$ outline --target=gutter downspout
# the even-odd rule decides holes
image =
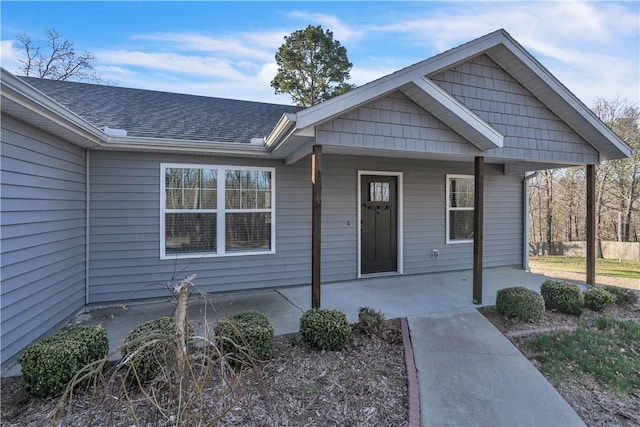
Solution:
[[[523,184],[523,194],[524,200],[523,207],[524,205],[523,220],[524,227],[523,232],[523,267],[525,271],[529,271],[529,242],[530,238],[529,231],[529,197],[530,181],[538,175],[538,170],[528,175],[525,173]]]
[[[89,286],[90,282],[89,275],[89,258],[90,236],[89,234],[90,230],[90,151],[87,147],[86,152],[85,163],[85,181],[86,185],[85,194],[86,201],[85,208],[85,305],[89,305]]]

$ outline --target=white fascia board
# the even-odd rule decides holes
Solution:
[[[129,137],[109,137],[105,148],[118,149],[135,148],[133,149],[144,150],[182,152],[200,152],[210,154],[243,155],[263,157],[269,157],[266,145],[254,145],[247,143],[241,143],[206,141],[201,141],[161,138],[135,137],[127,136]]]
[[[265,142],[266,146],[271,150],[273,150],[285,140],[288,135],[290,135],[296,123],[296,114],[292,113],[284,113],[281,117],[276,125],[269,135],[266,137]]]
[[[463,122],[467,124],[481,136],[483,140],[470,140],[470,142],[485,151],[491,149],[504,147],[504,136],[489,124],[474,113],[439,86],[426,77],[422,76],[412,81],[412,82],[427,94],[432,99],[456,117],[460,118]],[[455,124],[447,123],[455,130]],[[436,112],[431,111],[432,114],[439,116]],[[446,123],[448,120],[440,118]]]
[[[60,126],[69,131],[77,134],[87,140],[87,146],[100,147],[106,142],[106,134],[95,127],[91,124],[30,85],[19,79],[2,67],[0,80],[2,88],[2,97],[13,102],[21,107],[38,115],[49,121],[53,124]]]
[[[339,96],[303,110],[296,113],[297,119],[296,127],[300,129],[315,125],[335,117],[372,100],[395,90],[417,78],[445,69],[479,54],[500,43],[505,39],[505,30],[499,30],[475,40],[380,78]]]
[[[621,139],[607,126],[581,101],[565,86],[556,78],[538,61],[524,49],[521,45],[505,32],[503,44],[509,50],[540,78],[574,110],[578,113],[619,151],[619,153],[625,157],[629,157],[635,154],[635,150],[630,147]]]

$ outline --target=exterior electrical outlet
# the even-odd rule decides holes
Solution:
[[[439,251],[437,250],[433,250],[432,253],[432,257],[433,259],[437,259],[439,256]]]

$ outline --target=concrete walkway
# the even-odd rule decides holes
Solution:
[[[359,307],[366,306],[382,311],[387,318],[408,317],[418,377],[423,426],[580,426],[584,425],[572,409],[546,380],[506,338],[475,310],[476,306],[472,302],[472,271],[467,271],[411,276],[390,276],[322,285],[322,307],[344,311],[351,322],[357,322]],[[205,325],[239,311],[249,309],[261,311],[269,317],[277,334],[297,332],[301,314],[310,308],[310,286],[285,288],[195,297],[189,306],[189,320]],[[168,299],[163,302],[136,304],[94,310],[77,318],[77,322],[103,325],[107,331],[112,349],[120,347],[130,330],[144,321],[173,314],[175,304]],[[494,305],[497,290],[505,287],[519,285],[538,290],[545,278],[513,268],[489,268],[484,271],[483,305]]]
[[[544,377],[496,328],[477,311],[475,310],[408,318],[418,376],[422,426],[539,426],[552,427],[585,426],[581,419]]]

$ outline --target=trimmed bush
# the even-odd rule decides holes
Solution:
[[[259,312],[251,310],[247,310],[232,315],[221,321],[215,329],[216,335],[223,338],[222,343],[222,347],[225,353],[232,353],[238,356],[238,361],[243,361],[248,362],[269,360],[272,357],[274,345],[274,329],[267,316]]]
[[[34,396],[40,397],[53,396],[64,390],[76,374],[89,363],[102,359],[108,354],[109,344],[106,330],[100,327],[80,325],[57,333],[27,347],[19,360],[22,370],[22,380],[25,391]]]
[[[636,304],[638,300],[638,295],[634,291],[630,289],[613,286],[606,286],[603,288],[612,294],[616,297],[616,304],[620,306],[624,306]]]
[[[583,295],[578,285],[548,280],[541,285],[541,294],[544,299],[546,308],[569,314],[580,315],[584,304],[584,300]]]
[[[175,345],[173,339],[175,333],[176,323],[174,318],[170,317],[161,317],[143,323],[134,328],[125,339],[125,345],[122,351],[123,361],[130,357],[132,358],[128,361],[130,368],[126,375],[128,379],[136,378],[143,383],[153,380],[169,363],[175,359]],[[188,335],[193,335],[193,330],[189,325]],[[158,342],[149,343],[154,340]]]
[[[365,306],[366,307],[360,307],[358,315],[360,329],[366,334],[370,336],[380,336],[384,332],[385,324],[385,317],[381,312]]]
[[[340,350],[345,346],[352,331],[351,327],[345,314],[337,310],[319,309],[312,309],[305,312],[300,319],[300,334],[304,342],[314,349],[336,351]]]
[[[616,300],[616,296],[607,290],[603,288],[594,288],[584,294],[584,300],[585,306],[595,311],[601,311],[611,305],[615,304]]]
[[[536,322],[541,320],[545,311],[545,302],[542,296],[535,291],[521,286],[517,286],[498,290],[496,297],[496,307],[499,313],[511,318],[516,317],[523,321],[530,322]]]

